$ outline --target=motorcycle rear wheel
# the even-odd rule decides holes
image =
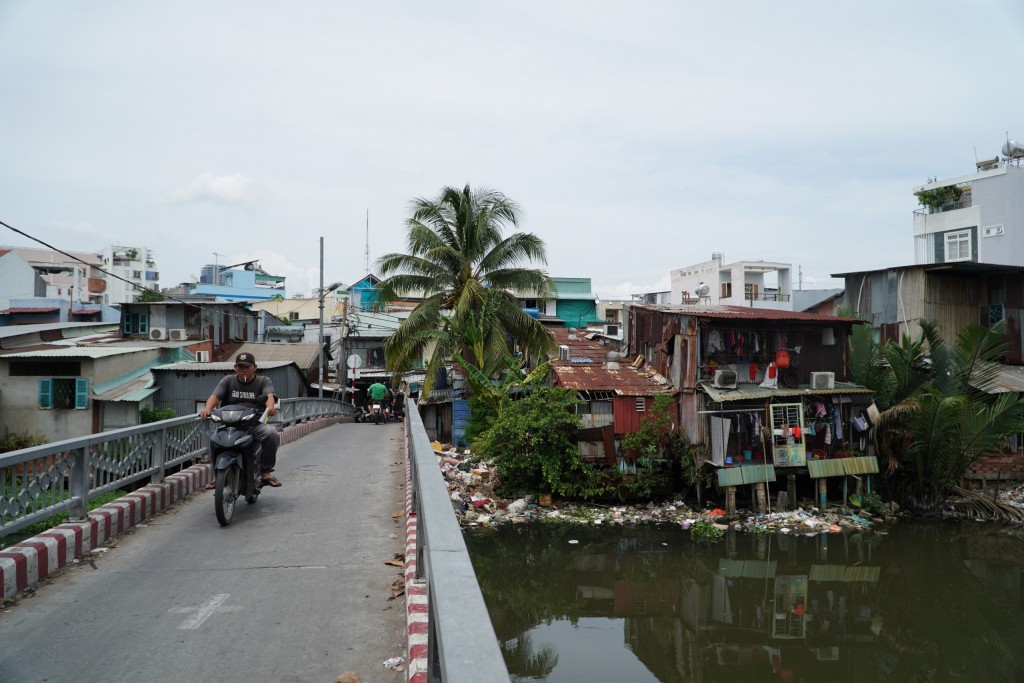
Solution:
[[[222,526],[227,526],[231,521],[235,508],[235,503],[238,496],[239,482],[239,471],[237,467],[231,467],[226,470],[218,470],[216,474],[215,493],[215,511],[218,522]]]

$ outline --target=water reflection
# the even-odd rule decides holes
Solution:
[[[887,535],[826,535],[811,537],[730,534],[724,543],[708,547],[692,543],[688,534],[675,527],[606,528],[534,525],[470,531],[467,542],[513,680],[706,682],[729,681],[1023,681],[1021,657],[1024,635],[1021,568],[1024,563],[1024,540],[1003,530],[948,523],[901,522]]]

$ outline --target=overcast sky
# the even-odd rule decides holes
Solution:
[[[711,259],[782,261],[801,269],[804,289],[841,286],[830,274],[913,263],[913,188],[931,177],[948,178],[973,172],[976,159],[996,156],[1008,136],[1024,140],[1024,89],[1020,85],[1024,7],[1019,1],[733,1],[357,2],[1,0],[0,16],[0,219],[61,249],[89,251],[116,244],[151,248],[165,287],[189,280],[205,263],[235,263],[258,257],[266,270],[288,278],[288,294],[307,293],[319,284],[319,238],[325,238],[324,281],[350,284],[364,275],[368,211],[370,259],[404,249],[409,200],[468,183],[500,190],[524,207],[523,229],[546,241],[550,275],[592,278],[595,292],[606,298],[668,288],[668,271]],[[0,245],[39,246],[1,227]]]

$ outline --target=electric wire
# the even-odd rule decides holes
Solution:
[[[158,295],[168,300],[194,307],[212,314],[224,315],[241,320],[251,320],[251,316],[214,309],[203,306],[201,302],[183,300],[169,294],[165,294],[154,288],[149,288],[138,284],[107,270],[100,266],[88,262],[74,255],[56,247],[43,240],[0,220],[0,225],[70,259],[126,283],[134,289]]]

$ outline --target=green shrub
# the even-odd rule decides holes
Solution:
[[[140,416],[141,424],[156,422],[176,417],[175,411],[170,408],[158,408],[151,406],[147,406],[140,409]]]
[[[864,510],[877,517],[883,517],[889,514],[889,510],[879,494],[872,492],[863,496],[863,500],[862,505]]]
[[[24,433],[11,432],[7,432],[2,440],[0,440],[0,453],[18,450],[47,443],[47,439],[43,436]]]
[[[513,495],[521,490],[537,493],[552,493],[565,496],[580,495],[588,486],[593,470],[581,457],[574,439],[574,431],[581,423],[573,408],[580,402],[573,391],[557,388],[537,388],[525,397],[512,402],[479,439],[477,448],[485,458],[494,460],[499,476],[499,493]]]

